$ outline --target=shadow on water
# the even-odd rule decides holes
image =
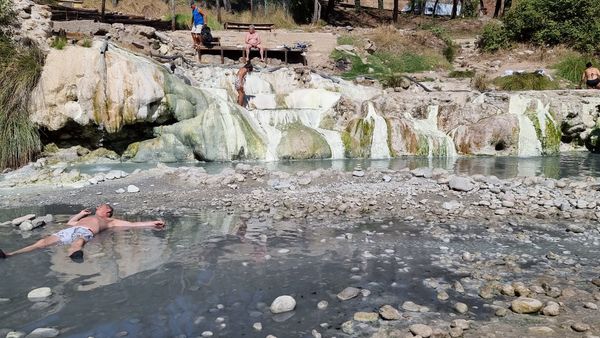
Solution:
[[[477,174],[488,175],[493,175],[503,179],[521,176],[544,176],[557,179],[566,177],[587,176],[600,176],[600,155],[586,152],[574,152],[553,156],[520,158],[516,157],[479,156],[448,158],[441,157],[433,158],[418,156],[404,156],[399,158],[378,160],[364,159],[324,160],[305,160],[293,161],[285,160],[274,162],[247,162],[248,164],[263,166],[271,170],[278,170],[292,173],[300,171],[307,171],[319,169],[335,169],[345,171],[352,171],[358,165],[364,168],[369,168],[401,170],[405,168],[411,169],[422,167],[443,168],[458,174],[464,174],[473,175]],[[131,172],[136,169],[150,169],[157,165],[152,163],[115,163],[111,164],[79,165],[75,166],[84,173],[91,174],[117,169]],[[232,162],[212,162],[208,163],[172,163],[168,165],[174,167],[189,166],[202,167],[210,174],[218,173],[227,168],[233,168],[238,163]]]

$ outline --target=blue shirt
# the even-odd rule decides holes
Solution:
[[[192,14],[193,18],[194,26],[203,25],[204,25],[204,16],[200,13],[198,8],[196,8],[192,10]]]

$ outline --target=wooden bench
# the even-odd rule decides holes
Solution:
[[[231,54],[234,53],[240,53],[240,56],[246,58],[246,54],[245,47],[241,46],[222,46],[219,37],[214,37],[210,45],[202,44],[196,48],[198,55],[198,61],[201,62],[201,58],[203,54],[210,54],[219,53],[221,60],[221,64],[224,64],[225,53]],[[282,53],[284,62],[287,65],[290,57],[299,57],[303,65],[307,65],[307,61],[305,55],[304,56],[305,49],[299,48],[264,48],[265,58],[270,54]],[[258,51],[258,48],[251,48],[251,51]]]
[[[257,23],[255,24],[249,23],[224,22],[224,29],[227,30],[239,30],[237,31],[245,30],[249,30],[250,25],[254,25],[255,29],[258,30],[262,30],[271,31],[273,28],[274,24],[266,23]]]

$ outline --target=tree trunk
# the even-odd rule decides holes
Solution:
[[[457,14],[458,0],[453,0],[453,5],[451,15],[451,19],[455,19]]]
[[[495,9],[493,17],[496,18],[498,17],[502,6],[502,0],[496,0],[496,2]]]
[[[512,5],[512,0],[504,0],[503,16],[504,15],[510,10],[510,9]]]
[[[221,0],[216,0],[217,12],[217,20],[220,25],[222,23],[221,10]]]
[[[487,15],[487,8],[485,8],[485,4],[484,4],[483,0],[480,0],[479,3],[479,9],[481,14],[486,15]]]
[[[314,0],[314,8],[312,20],[312,24],[317,24],[320,19],[321,7],[319,0]]]
[[[356,11],[360,11],[361,7],[361,5],[360,0],[355,0],[355,9]]]
[[[106,0],[102,0],[101,9],[101,20],[99,21],[104,22],[105,20],[105,8]]]
[[[383,10],[384,8],[384,1],[382,0],[378,0],[378,8],[379,10]]]
[[[420,0],[419,5],[419,7],[420,15],[424,16],[425,14],[426,2],[428,1],[424,0]]]
[[[253,0],[250,0],[250,5],[251,17],[254,18],[255,14]]]
[[[394,0],[393,3],[393,22],[396,23],[398,22],[398,1],[400,0]]]
[[[335,0],[328,0],[328,3],[326,13],[326,20],[328,21],[333,18],[332,17],[334,13],[335,9]]]
[[[268,7],[267,0],[264,0],[264,16],[267,17],[268,13]]]
[[[416,0],[411,0],[410,3],[410,8],[409,12],[412,13],[416,12],[415,11],[416,4]]]
[[[175,4],[175,0],[170,0],[171,14],[171,27],[172,31],[175,31],[176,29],[176,23]]]
[[[223,0],[223,6],[225,11],[230,12],[231,12],[231,4],[229,0]]]
[[[439,0],[436,0],[434,4],[432,16],[435,18],[436,16],[437,7],[439,2]]]

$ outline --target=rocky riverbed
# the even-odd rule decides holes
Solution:
[[[170,245],[181,246],[170,250],[168,261],[158,259],[158,265],[181,264],[192,271],[206,263],[207,253],[198,255],[199,251],[221,252],[222,258],[209,261],[224,281],[238,278],[237,263],[253,267],[249,289],[269,289],[256,300],[243,300],[243,305],[259,308],[233,319],[233,312],[221,309],[209,312],[218,325],[200,321],[186,330],[165,330],[164,334],[240,336],[285,336],[293,331],[293,336],[456,337],[593,337],[600,334],[600,314],[596,308],[600,298],[600,267],[596,262],[600,247],[598,192],[600,185],[596,178],[554,179],[539,177],[498,178],[491,176],[456,176],[442,169],[421,168],[400,170],[357,168],[350,172],[328,169],[291,173],[267,170],[261,165],[240,164],[211,175],[200,167],[158,167],[129,174],[116,172],[83,177],[80,181],[63,179],[73,173],[62,171],[36,185],[17,183],[6,177],[3,181],[1,208],[62,203],[88,207],[103,202],[113,203],[119,215],[126,217],[165,217],[172,226],[169,231],[178,232],[182,219],[201,213],[213,213],[230,219],[223,246],[187,245],[189,237],[180,235],[170,239]],[[230,282],[216,301],[233,303],[243,282]],[[294,297],[295,307],[289,302],[271,305],[275,298],[283,295]],[[14,236],[25,233],[11,224],[1,228]],[[232,243],[228,233],[250,242]],[[279,311],[291,306],[292,312],[270,313],[273,306]],[[131,278],[144,274],[145,268],[139,267]],[[61,322],[54,325],[68,333],[67,325]],[[107,331],[97,331],[95,336],[104,337]],[[33,229],[34,237],[45,230]],[[76,302],[79,296],[73,294],[71,301]],[[252,243],[254,249],[243,247]]]

